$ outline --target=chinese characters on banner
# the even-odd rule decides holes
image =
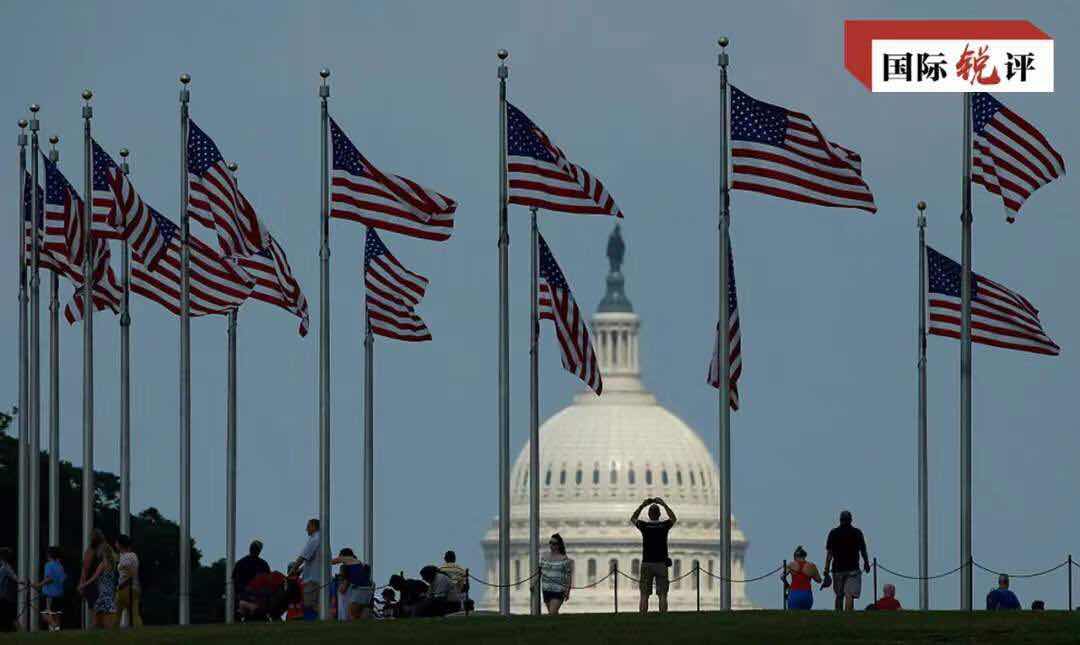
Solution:
[[[1054,59],[1052,40],[881,40],[875,39],[872,44],[872,77],[871,88],[873,92],[953,92],[976,91],[1011,92],[1052,92]]]

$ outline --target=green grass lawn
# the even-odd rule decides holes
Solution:
[[[493,643],[497,642],[560,645],[614,643],[693,643],[714,642],[737,643],[976,643],[1003,642],[1080,643],[1080,613],[1052,612],[983,613],[939,612],[927,613],[905,612],[894,614],[861,612],[845,615],[822,612],[787,613],[775,611],[755,611],[730,614],[719,613],[651,615],[569,615],[552,618],[476,616],[466,618],[411,620],[341,624],[298,623],[278,625],[252,625],[151,628],[135,631],[45,633],[0,637],[0,642],[57,643],[155,643],[168,644],[255,643],[259,645],[322,643]]]

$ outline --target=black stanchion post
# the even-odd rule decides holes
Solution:
[[[614,613],[618,615],[618,585],[619,581],[618,568],[618,561],[616,560],[613,564],[613,568],[612,568],[614,579]]]
[[[879,600],[878,590],[878,565],[876,557],[873,560],[873,576],[874,598],[875,603]]]
[[[1072,595],[1073,589],[1073,567],[1074,565],[1072,557],[1070,553],[1067,558],[1068,562],[1068,580],[1067,611],[1073,611],[1073,599]]]
[[[700,569],[700,561],[695,561],[695,579],[696,601],[696,608],[697,612],[701,612],[700,597],[701,590]]]
[[[465,568],[464,593],[464,601],[463,606],[466,617],[468,617],[469,613],[469,602],[470,576],[470,572],[469,568]]]
[[[781,610],[788,610],[788,585],[786,577],[787,575],[787,561],[782,559],[781,576],[781,595],[782,603]]]

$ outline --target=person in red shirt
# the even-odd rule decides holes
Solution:
[[[896,589],[893,584],[885,584],[883,588],[883,596],[874,605],[874,609],[884,611],[894,611],[901,610],[902,606],[895,597]]]

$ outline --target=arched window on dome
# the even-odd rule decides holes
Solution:
[[[661,470],[661,481],[664,486],[667,486],[669,483],[669,478],[668,473],[666,469]]]
[[[593,485],[598,485],[600,480],[600,472],[598,463],[594,463],[594,468],[593,472],[592,481]]]
[[[597,570],[597,562],[595,558],[590,558],[587,562],[587,584],[593,584],[596,582]]]
[[[559,482],[560,486],[565,486],[566,482],[566,469],[564,464],[560,472],[560,477]]]
[[[552,478],[552,472],[550,468],[550,466],[546,473],[545,482],[545,486],[550,487]]]
[[[645,473],[645,481],[647,485],[652,485],[653,481],[652,470],[647,465]]]
[[[575,481],[576,485],[580,486],[583,482],[583,472],[581,466],[579,465],[576,471],[575,477]]]
[[[636,558],[631,561],[631,574],[633,578],[638,578],[640,573],[640,560]]]
[[[709,482],[704,473],[704,471],[700,471],[699,474],[702,482],[702,486],[707,489],[709,488]]]
[[[679,486],[683,486],[683,478],[681,470],[677,470],[676,473],[676,481]]]
[[[635,484],[635,472],[633,468],[632,463],[628,471],[628,483],[631,485]]]
[[[690,482],[690,486],[692,487],[696,485],[694,471],[690,469],[689,474]]]
[[[714,584],[714,579],[711,574],[710,576],[707,576],[707,588],[712,591]],[[714,561],[710,559],[708,562],[708,572],[712,573],[714,566]]]
[[[608,571],[610,572],[608,581],[609,583],[608,588],[614,588],[615,584],[615,578],[618,576],[615,572],[617,568],[618,564],[618,560],[613,558],[609,560],[608,565]]]
[[[609,482],[612,486],[617,483],[618,472],[616,462],[612,461],[610,471],[609,478]]]

